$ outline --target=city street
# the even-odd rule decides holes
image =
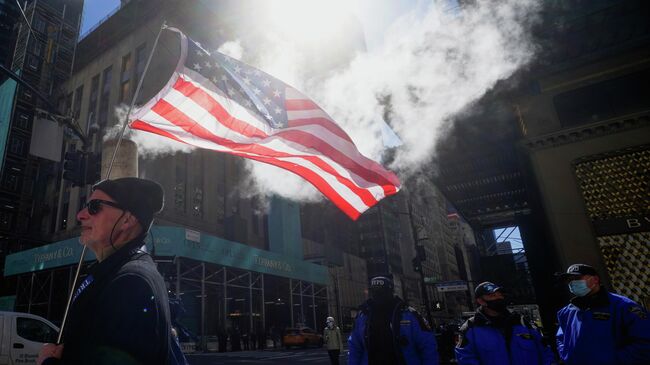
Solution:
[[[324,348],[312,348],[308,349],[272,350],[262,351],[248,351],[220,353],[209,353],[189,355],[187,357],[188,362],[192,365],[225,364],[301,364],[305,363],[310,364],[329,364],[329,360],[327,352]],[[340,358],[341,364],[347,364],[347,357],[343,353]]]
[[[492,364],[650,364],[650,193],[650,0],[579,1],[256,0],[0,0],[0,364],[110,362],[213,364],[331,364],[328,348],[344,347],[337,362],[431,363],[436,356],[443,365],[475,359]]]

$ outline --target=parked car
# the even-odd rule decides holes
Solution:
[[[0,311],[0,365],[31,364],[36,364],[36,360],[43,343],[52,343],[56,342],[58,336],[59,328],[47,320],[39,316],[26,313]]]
[[[286,348],[290,348],[292,346],[300,346],[304,347],[311,346],[315,346],[322,347],[324,342],[322,335],[316,333],[313,329],[305,327],[300,328],[287,328],[283,337],[283,344]]]

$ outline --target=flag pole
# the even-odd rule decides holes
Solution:
[[[127,112],[109,165],[104,179],[109,179],[112,171],[112,168],[126,128],[128,124],[130,114],[135,104],[143,83],[145,76],[150,65],[151,60],[158,43],[162,30],[166,29],[167,27],[166,21],[164,20],[157,34],[146,64],[135,91],[130,105]],[[73,296],[78,279],[81,267],[82,267],[87,248],[84,244],[82,250],[68,298],[62,322],[57,339],[57,344],[60,344]]]

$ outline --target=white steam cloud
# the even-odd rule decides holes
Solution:
[[[328,110],[346,129],[363,152],[378,159],[383,149],[381,140],[367,138],[369,130],[377,130],[383,108],[377,97],[390,96],[392,112],[391,124],[404,143],[391,167],[400,171],[416,169],[419,164],[428,160],[437,141],[447,128],[446,124],[458,113],[482,96],[499,81],[506,78],[532,58],[534,48],[529,39],[528,31],[539,4],[535,1],[509,0],[505,1],[480,1],[477,6],[455,14],[445,13],[432,6],[424,17],[410,13],[396,21],[389,30],[382,49],[358,56],[349,68],[328,80],[319,95]]]
[[[178,153],[176,152],[188,153],[195,149],[195,147],[166,138],[155,134],[133,129],[127,127],[124,133],[124,137],[130,139],[138,145],[138,152],[141,157],[148,158],[154,158],[165,155]],[[120,104],[114,108],[114,115],[118,123],[106,131],[103,138],[105,140],[117,138],[122,129],[123,123],[125,121],[128,110],[128,106],[124,104]]]

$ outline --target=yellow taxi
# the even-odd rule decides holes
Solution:
[[[324,342],[322,335],[316,333],[313,329],[305,327],[300,328],[286,328],[283,338],[283,345],[287,348],[294,346],[300,346],[304,347],[311,346],[315,346],[322,347]]]

